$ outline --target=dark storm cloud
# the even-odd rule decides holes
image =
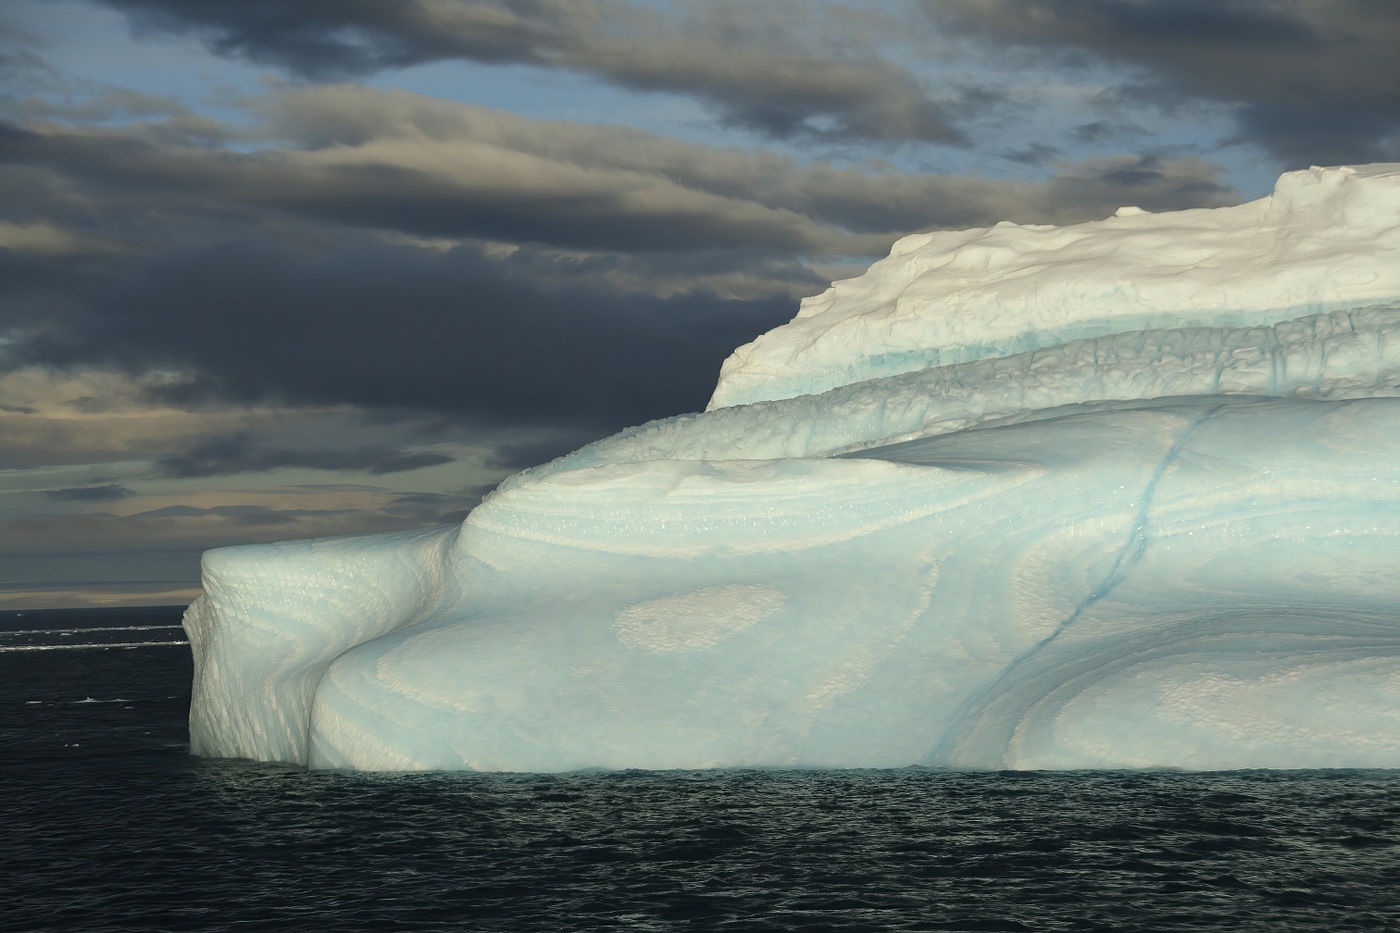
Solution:
[[[1150,82],[1144,87],[1138,75],[1124,88],[1136,98],[1178,102],[1187,97],[1233,106],[1241,140],[1262,144],[1291,167],[1400,159],[1400,4],[1378,0],[925,0],[925,10],[940,27],[984,39],[993,46],[1014,45],[1058,55],[1067,67],[1078,67],[1087,59],[1138,67]]]
[[[724,356],[735,346],[790,318],[796,306],[787,296],[740,302],[689,293],[667,299],[538,281],[465,246],[445,253],[363,243],[332,255],[308,255],[291,244],[234,242],[207,249],[89,264],[64,281],[66,314],[27,320],[23,339],[8,349],[13,363],[128,369],[176,368],[201,374],[182,400],[188,403],[203,395],[243,401],[278,399],[300,402],[398,407],[536,423],[561,419],[616,428],[654,417],[703,407]],[[341,455],[311,455],[299,464],[288,463],[285,455],[233,446],[167,462],[166,470],[187,475],[278,465],[349,467]],[[427,464],[355,454],[355,467],[388,469]]]
[[[130,497],[134,493],[117,482],[108,484],[48,490],[43,493],[50,500],[65,502],[95,502],[114,501]]]
[[[367,471],[373,475],[386,475],[454,462],[455,457],[435,452],[407,452],[391,449],[365,447],[349,450],[287,449],[257,447],[245,432],[203,439],[187,451],[156,459],[155,467],[162,476],[173,478],[205,477],[250,472],[264,472],[287,467],[322,470],[344,470]]]
[[[465,59],[492,64],[522,64],[577,72],[638,92],[664,91],[691,96],[714,109],[724,121],[782,138],[906,140],[952,144],[967,142],[943,104],[926,93],[906,68],[881,57],[849,27],[854,8],[828,3],[705,4],[675,18],[633,3],[592,0],[349,0],[335,3],[304,0],[104,0],[127,15],[135,31],[196,34],[213,52],[277,66],[313,80],[336,79],[444,59]]]

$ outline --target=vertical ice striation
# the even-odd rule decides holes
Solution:
[[[987,768],[1400,766],[1400,363],[1400,165],[1311,170],[1284,175],[1271,198],[1232,208],[1155,215],[1129,209],[1095,224],[932,233],[906,239],[863,277],[838,284],[727,362],[710,411],[645,424],[510,478],[456,529],[216,550],[205,556],[206,592],[186,616],[197,661],[191,737],[196,753],[377,770],[904,766]]]

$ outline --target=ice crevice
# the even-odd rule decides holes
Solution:
[[[1072,625],[1087,609],[1106,597],[1124,580],[1133,566],[1139,563],[1147,549],[1150,512],[1157,487],[1190,440],[1207,422],[1218,414],[1225,406],[1215,405],[1195,417],[1172,443],[1151,474],[1139,498],[1140,504],[1127,539],[1104,579],[1036,650],[1053,640]]]
[[[1033,646],[1010,661],[1000,673],[966,700],[951,717],[951,725],[931,751],[921,759],[920,764],[933,767],[948,766],[958,745],[967,743],[961,732],[975,729],[982,714],[997,699],[1004,684],[1017,680],[1019,671],[1034,663],[1035,659],[1074,625],[1088,609],[1105,598],[1126,579],[1132,568],[1140,562],[1147,549],[1151,507],[1157,486],[1193,436],[1226,406],[1215,405],[1195,416],[1180,432],[1163,455],[1146,482],[1138,498],[1139,504],[1126,539],[1103,578],[1051,632]],[[1009,750],[1025,716],[1002,711],[997,723],[998,731],[1004,735],[1004,741],[984,735],[978,737],[982,746],[981,755],[994,754],[999,744],[1005,751]],[[1031,699],[1026,705],[1027,710],[1043,701],[1044,696]],[[1002,765],[1012,764],[1003,754]]]

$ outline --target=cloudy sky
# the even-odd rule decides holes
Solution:
[[[0,7],[0,607],[181,603],[197,593],[199,552],[232,543],[400,529],[456,521],[503,476],[636,422],[702,408],[728,351],[793,316],[799,299],[864,268],[904,233],[1011,221],[1073,223],[1102,218],[1127,203],[1154,210],[1231,204],[1265,195],[1279,172],[1315,164],[1400,161],[1400,4],[1389,0],[168,0],[6,0]]]

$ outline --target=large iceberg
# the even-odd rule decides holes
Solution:
[[[1152,214],[1130,207],[1103,221],[1066,227],[1008,225],[906,237],[866,273],[805,302],[796,318],[737,351],[726,364],[709,410],[642,425],[510,478],[457,528],[220,549],[204,555],[204,592],[185,616],[196,663],[190,737],[195,753],[373,770],[784,767],[1106,768],[1400,767],[1400,164],[1288,172],[1269,198],[1231,208]]]

